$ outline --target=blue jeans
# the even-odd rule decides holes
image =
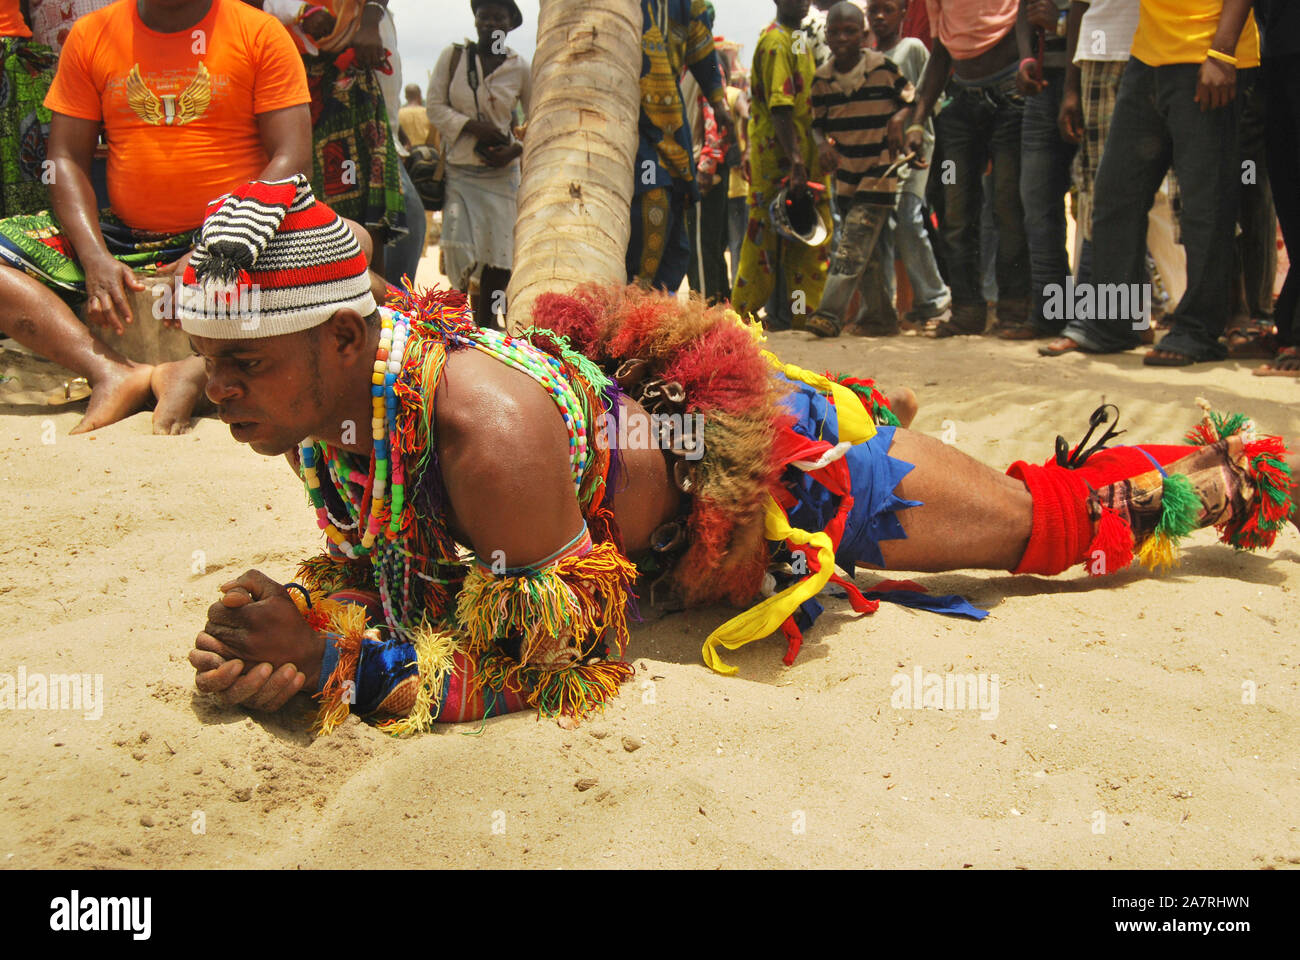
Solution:
[[[424,249],[427,225],[423,205],[417,190],[404,165],[399,163],[402,193],[405,202],[408,233],[397,241],[387,245],[385,253],[385,281],[399,287],[404,274],[414,280]]]
[[[1227,351],[1218,341],[1230,312],[1232,252],[1241,176],[1237,147],[1238,99],[1224,108],[1203,112],[1194,100],[1199,64],[1179,64],[1151,67],[1132,57],[1126,65],[1117,97],[1109,135],[1095,182],[1092,248],[1092,279],[1097,286],[1140,284],[1144,281],[1148,215],[1156,192],[1172,163],[1182,191],[1181,236],[1187,256],[1187,291],[1172,315],[1172,329],[1158,347],[1197,360],[1223,359]],[[1062,332],[1089,351],[1116,352],[1138,346],[1146,321],[1127,312],[1098,310],[1099,316],[1072,320]]]
[[[1049,320],[1043,317],[1044,287],[1051,284],[1063,289],[1069,269],[1066,241],[1067,233],[1064,200],[1071,184],[1071,166],[1078,147],[1061,139],[1057,122],[1065,75],[1063,68],[1045,71],[1048,87],[1026,99],[1021,137],[1021,168],[1020,189],[1030,261],[1032,302],[1030,318],[1042,332],[1055,333],[1064,325],[1062,320]]]
[[[1015,90],[1015,64],[981,81],[965,81],[953,76],[947,89],[953,101],[936,119],[936,138],[943,143],[943,165],[931,175],[940,177],[944,194],[944,218],[943,229],[954,309],[983,309],[985,302],[981,287],[980,264],[980,216],[983,202],[982,177],[990,159],[993,165],[994,209],[998,231],[996,270],[999,300],[1025,300],[1030,290],[1028,254],[1020,190],[1021,134],[1024,100]]]
[[[913,291],[913,314],[926,318],[937,316],[949,305],[951,298],[950,292],[939,271],[924,223],[923,199],[905,190],[899,193],[895,212],[880,239],[881,259],[891,274],[896,249],[898,258],[902,261]]]
[[[999,296],[996,275],[996,267],[998,244],[998,235],[994,205],[993,175],[987,172],[982,178],[982,200],[980,224],[980,254],[979,267],[980,287],[983,299],[989,302],[996,302]]]
[[[896,328],[898,320],[887,278],[893,279],[893,253],[881,246],[879,240],[893,213],[893,207],[836,197],[834,206],[840,217],[840,234],[834,245],[826,283],[816,314],[829,317],[838,330],[847,320],[846,313],[856,289],[862,294],[857,322],[872,322],[886,328]]]

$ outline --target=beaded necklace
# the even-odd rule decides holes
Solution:
[[[316,508],[318,524],[330,541],[350,559],[370,555],[383,525],[382,518],[391,477],[391,502],[389,506],[389,540],[398,532],[405,497],[404,466],[400,457],[390,458],[389,435],[396,429],[397,399],[394,385],[400,372],[408,334],[407,323],[391,310],[381,309],[381,335],[371,378],[372,412],[371,425],[374,453],[369,474],[364,476],[344,463],[338,453],[326,460],[330,476],[354,522],[344,529],[359,529],[369,506],[369,517],[359,544],[354,544],[332,519],[326,507],[317,468],[317,447],[312,437],[303,443],[300,450],[304,478],[312,504]],[[361,498],[354,497],[353,489],[361,488]]]

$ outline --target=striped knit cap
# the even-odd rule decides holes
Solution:
[[[255,181],[210,203],[197,243],[183,277],[176,315],[186,333],[214,339],[250,339],[294,333],[321,324],[340,309],[349,308],[366,317],[377,308],[371,293],[367,261],[351,229],[327,205],[317,202],[305,177],[297,175],[282,181]]]

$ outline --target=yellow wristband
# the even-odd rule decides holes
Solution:
[[[1237,68],[1237,59],[1233,56],[1221,52],[1212,48],[1207,51],[1207,56]]]
[[[925,132],[925,126],[921,123],[915,123],[905,128],[905,134],[909,134],[915,131]]]

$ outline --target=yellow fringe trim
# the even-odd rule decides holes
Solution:
[[[1171,569],[1179,563],[1179,552],[1174,540],[1164,533],[1154,533],[1143,542],[1136,552],[1136,557],[1139,562],[1148,569],[1156,573]]]
[[[414,704],[406,717],[393,719],[379,725],[379,729],[394,736],[401,737],[430,730],[441,707],[440,699],[447,676],[455,669],[455,654],[463,651],[464,645],[456,635],[437,629],[424,620],[414,632],[413,642],[420,684]]]
[[[764,350],[762,354],[775,369],[790,379],[801,382],[813,387],[821,393],[830,397],[835,405],[839,441],[857,444],[871,439],[876,433],[876,426],[870,412],[849,388],[824,376],[807,370],[796,365],[782,362],[771,352]]]
[[[368,630],[365,608],[359,604],[330,602],[336,607],[330,614],[328,632],[339,635],[335,642],[339,654],[337,666],[326,682],[320,696],[321,706],[316,719],[315,732],[319,735],[328,734],[345,720],[355,699],[355,676],[363,642],[371,632],[377,640],[379,632]]]
[[[765,517],[765,538],[770,541],[790,541],[796,545],[805,546],[816,552],[819,569],[722,624],[708,636],[701,650],[706,664],[716,672],[726,675],[735,674],[738,668],[726,664],[719,655],[718,646],[733,650],[774,633],[781,625],[803,602],[819,593],[828,582],[835,569],[834,555],[829,535],[820,531],[811,533],[791,526],[784,512],[773,498],[769,497]],[[864,407],[856,401],[858,409],[865,411]]]

